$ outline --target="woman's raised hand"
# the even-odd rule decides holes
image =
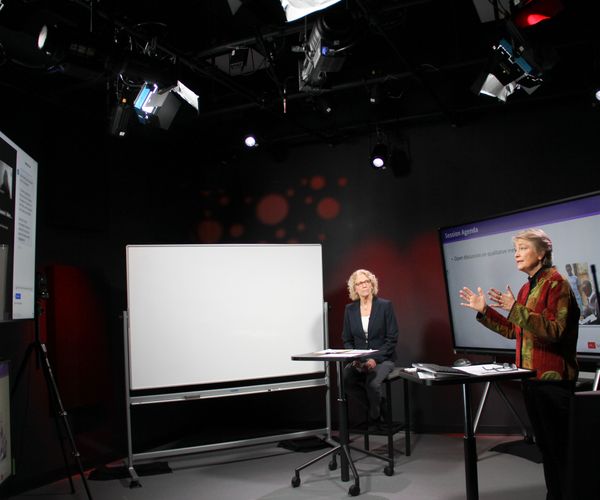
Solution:
[[[488,295],[491,301],[493,302],[492,307],[510,311],[514,304],[516,300],[510,286],[507,285],[506,291],[504,292],[494,288],[492,288],[488,291]]]
[[[477,289],[477,293],[474,292],[467,287],[463,287],[459,292],[459,295],[462,301],[460,305],[466,307],[470,308],[480,313],[484,312],[487,306],[485,296],[482,289],[479,286]]]

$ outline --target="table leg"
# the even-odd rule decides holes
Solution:
[[[347,447],[349,443],[348,418],[348,411],[343,379],[343,370],[344,368],[342,360],[337,362],[338,384],[338,400],[339,422],[339,441],[342,448]],[[346,453],[342,452],[340,455],[340,464],[341,480],[346,482],[349,481],[349,462]]]
[[[405,438],[405,452],[406,456],[411,456],[411,443],[410,430],[411,426],[410,419],[410,405],[409,384],[408,380],[404,379],[403,382],[404,402]]]
[[[473,421],[471,407],[471,384],[462,384],[464,413],[464,450],[465,472],[467,500],[478,500],[478,485],[477,462],[476,440],[474,432]]]

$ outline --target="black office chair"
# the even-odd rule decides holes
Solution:
[[[397,367],[392,370],[383,382],[385,389],[385,400],[386,408],[382,411],[385,421],[385,429],[369,429],[368,425],[363,432],[364,440],[364,449],[369,451],[370,447],[369,435],[383,435],[387,436],[387,448],[388,464],[389,470],[386,466],[386,475],[392,475],[394,467],[394,459],[393,436],[404,428],[405,434],[405,452],[406,456],[410,456],[411,452],[410,435],[410,417],[409,394],[409,381],[401,378],[399,374],[401,373],[402,369]],[[394,422],[392,416],[392,383],[399,380],[403,380],[404,408],[404,422]]]

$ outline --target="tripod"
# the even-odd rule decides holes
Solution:
[[[39,293],[36,299],[35,316],[35,339],[28,347],[16,376],[11,396],[13,399],[17,387],[31,356],[35,353],[37,362],[36,367],[41,365],[49,396],[54,413],[56,429],[72,494],[75,493],[74,483],[71,476],[71,472],[59,421],[59,417],[66,432],[74,459],[89,500],[93,500],[88,486],[81,462],[79,453],[76,446],[66,410],[64,408],[48,357],[46,345],[40,340],[40,327],[41,317],[44,311],[42,299],[48,299],[49,295],[45,286],[45,279],[42,275],[36,280],[39,287]]]

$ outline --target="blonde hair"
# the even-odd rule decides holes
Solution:
[[[531,228],[520,231],[512,239],[514,244],[518,240],[525,240],[531,242],[536,250],[540,252],[544,252],[544,256],[541,262],[542,266],[547,267],[552,266],[552,249],[553,247],[552,242],[548,235],[541,229],[535,228]]]
[[[376,296],[378,293],[378,282],[377,278],[374,274],[367,270],[363,269],[358,269],[353,272],[350,276],[347,283],[348,290],[350,299],[354,301],[360,299],[356,292],[355,287],[358,274],[364,274],[371,283],[373,291],[373,295]]]

